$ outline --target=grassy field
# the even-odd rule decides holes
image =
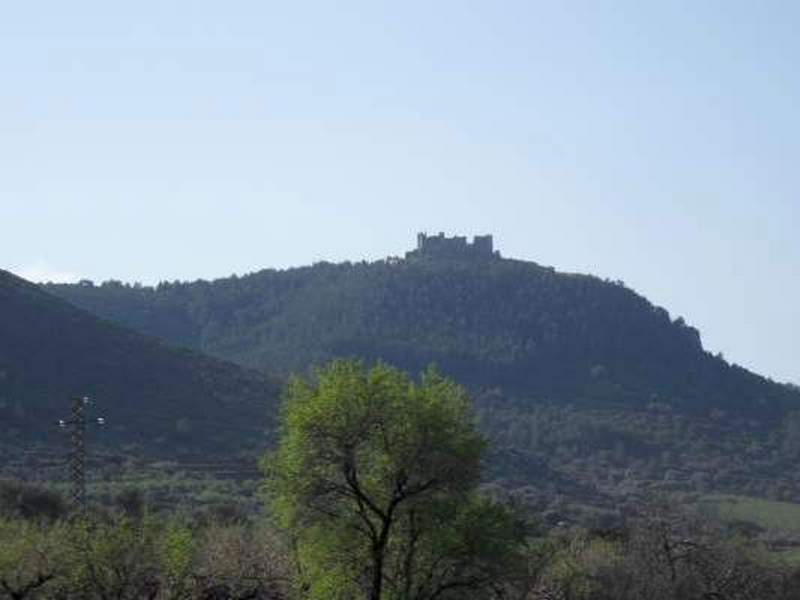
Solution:
[[[774,501],[743,496],[725,495],[714,495],[703,498],[703,503],[706,507],[721,519],[728,522],[739,521],[749,522],[768,530],[780,530],[800,535],[800,504]]]

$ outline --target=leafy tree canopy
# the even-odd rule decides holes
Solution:
[[[286,394],[283,435],[278,450],[267,459],[268,487],[279,523],[293,535],[311,598],[391,598],[420,599],[485,597],[492,585],[499,585],[496,573],[500,564],[511,563],[521,530],[505,510],[475,495],[485,441],[476,428],[465,390],[430,368],[417,383],[400,370],[381,364],[368,369],[358,361],[335,361],[316,372],[314,379],[293,378]]]

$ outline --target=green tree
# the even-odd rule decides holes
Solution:
[[[164,596],[170,600],[179,600],[191,597],[191,583],[192,571],[195,562],[196,544],[194,533],[189,527],[177,522],[169,523],[162,535],[160,554],[160,569],[167,592]]]
[[[74,562],[69,578],[64,584],[69,597],[77,597],[95,600],[138,600],[142,598],[155,598],[160,586],[159,542],[164,536],[163,524],[154,518],[135,521],[129,518],[123,518],[115,522],[99,522],[77,521],[70,527],[70,548]]]
[[[22,518],[37,521],[53,521],[63,517],[67,514],[67,506],[60,494],[48,489],[20,481],[9,480],[0,482],[0,518]]]
[[[66,528],[62,523],[47,525],[19,519],[15,520],[0,519],[0,598],[19,600],[36,596],[51,588],[57,578],[63,574],[68,555],[65,550]]]
[[[397,369],[380,364],[368,370],[361,362],[335,361],[318,371],[313,379],[293,378],[287,390],[284,409],[284,429],[278,450],[265,461],[272,506],[281,526],[291,534],[304,584],[311,598],[385,598],[411,600],[482,597],[498,582],[498,565],[509,570],[522,532],[505,509],[475,495],[485,441],[476,428],[465,390],[430,368],[417,383]]]

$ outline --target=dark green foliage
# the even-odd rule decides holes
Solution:
[[[66,516],[68,512],[66,503],[61,495],[51,489],[14,480],[0,480],[0,518],[18,518],[37,521],[53,521]]]
[[[373,263],[318,264],[307,268],[263,272],[209,282],[162,284],[155,288],[108,283],[100,286],[48,286],[50,290],[91,311],[156,336],[253,367],[283,373],[306,368],[334,356],[358,356],[370,361],[385,360],[416,373],[433,361],[446,373],[470,386],[483,431],[494,441],[488,460],[494,484],[545,510],[555,520],[578,517],[584,504],[605,511],[589,518],[594,522],[619,521],[627,506],[656,491],[702,494],[716,491],[800,502],[800,473],[797,469],[800,393],[795,387],[779,385],[703,351],[698,332],[620,284],[589,276],[565,274],[528,262],[496,259],[483,261],[453,260],[380,261]]]
[[[138,520],[144,516],[146,507],[146,501],[144,493],[141,489],[133,487],[127,487],[119,492],[113,499],[114,503],[120,512],[129,519]]]
[[[91,432],[97,443],[110,442],[127,444],[149,454],[191,453],[209,449],[260,449],[278,387],[263,375],[184,349],[176,349],[91,315],[6,272],[0,271],[0,440],[9,445],[32,439],[54,447],[66,447],[66,438],[56,425],[56,419],[68,417],[70,396],[86,394],[97,401],[95,411],[107,418],[108,428]]]
[[[629,509],[657,493],[669,493],[696,499],[708,494],[725,493],[800,503],[800,469],[794,454],[785,449],[794,443],[795,412],[789,412],[782,421],[775,422],[752,413],[713,409],[704,414],[681,412],[655,402],[645,408],[603,407],[593,408],[555,403],[532,403],[524,398],[508,398],[494,391],[478,395],[475,401],[482,429],[492,441],[489,464],[493,486],[513,490],[514,496],[553,515],[553,520],[620,522]],[[581,504],[604,509],[602,515],[581,510]]]
[[[654,401],[689,411],[720,407],[774,414],[788,404],[798,405],[799,394],[732,365],[703,351],[698,331],[621,285],[589,276],[565,274],[527,262],[498,259],[489,261],[441,260],[330,264],[282,271],[265,270],[251,275],[206,282],[162,284],[153,289],[110,282],[100,285],[51,285],[48,289],[84,308],[148,334],[268,372],[287,374],[338,356],[357,356],[372,361],[381,359],[416,373],[433,361],[446,373],[471,386],[502,386],[518,395],[563,401],[642,407]]]

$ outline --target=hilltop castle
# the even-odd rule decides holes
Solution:
[[[406,253],[406,259],[418,257],[423,258],[476,259],[484,259],[499,257],[499,253],[493,249],[493,235],[474,236],[472,244],[468,242],[466,236],[445,237],[444,232],[439,232],[437,236],[429,236],[425,233],[417,233],[417,249]]]

